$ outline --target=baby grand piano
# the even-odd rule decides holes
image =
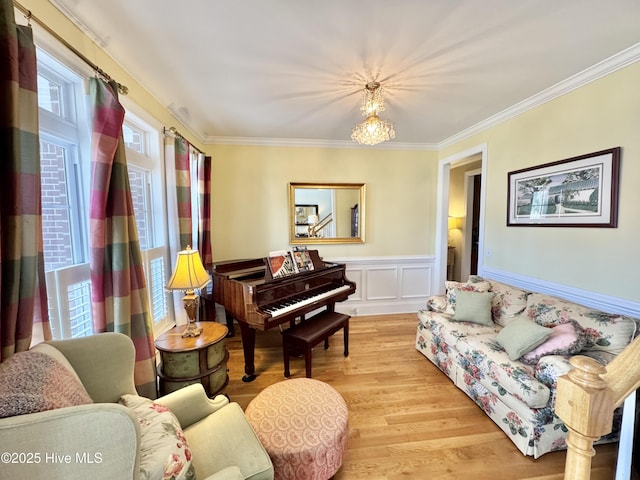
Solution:
[[[285,277],[273,278],[267,265],[268,258],[227,261],[214,264],[213,275],[213,288],[214,300],[225,308],[226,315],[236,320],[240,326],[245,363],[244,383],[255,380],[254,350],[255,351],[255,330],[265,331],[288,322],[292,324],[295,319],[325,306],[327,310],[333,311],[336,302],[345,301],[356,289],[356,285],[345,277],[345,264],[325,263],[319,256],[317,250],[308,250],[313,264],[313,270],[293,274]]]

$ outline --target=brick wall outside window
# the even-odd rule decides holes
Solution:
[[[65,148],[45,141],[40,141],[41,159],[42,211],[45,267],[47,271],[73,265],[73,255],[71,237],[70,209],[65,170]]]
[[[147,228],[147,224],[145,220],[145,194],[146,192],[144,183],[145,181],[145,177],[143,173],[134,168],[129,167],[128,172],[130,184],[130,188],[135,215],[139,241],[141,249],[150,248]]]

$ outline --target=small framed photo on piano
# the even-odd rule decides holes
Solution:
[[[313,262],[309,253],[305,246],[304,248],[294,248],[291,253],[293,259],[298,272],[304,272],[314,270]]]

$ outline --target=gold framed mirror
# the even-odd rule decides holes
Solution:
[[[348,243],[365,243],[365,183],[301,183],[291,182],[289,186],[289,208],[290,244],[325,244]]]

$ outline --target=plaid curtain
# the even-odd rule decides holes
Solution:
[[[211,210],[210,212],[211,184],[211,157],[206,157],[201,153],[198,158],[198,187],[199,201],[198,224],[198,246],[200,255],[205,269],[210,270],[213,268],[211,241],[210,220]]]
[[[179,237],[179,249],[185,249],[188,245],[192,245],[192,213],[190,167],[189,144],[185,139],[176,136],[175,140],[175,172]]]
[[[0,137],[1,150],[0,189],[2,195],[0,209],[0,362],[17,352],[27,350],[31,344],[51,338],[45,280],[42,234],[40,172],[36,62],[35,48],[30,27],[16,25],[12,0],[0,0]]]
[[[131,337],[135,345],[136,359],[134,378],[138,393],[148,398],[157,398],[156,383],[155,354],[149,304],[131,195],[122,132],[125,112],[117,97],[117,85],[92,77],[90,86],[93,110],[92,171],[90,202],[90,261],[93,323],[95,332],[113,331],[123,333]]]

